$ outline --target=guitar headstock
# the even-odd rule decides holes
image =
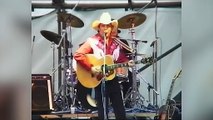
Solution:
[[[182,70],[181,68],[173,78],[173,80],[176,80],[180,75],[182,71]]]

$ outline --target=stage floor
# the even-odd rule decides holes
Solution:
[[[54,120],[58,119],[62,120],[63,118],[67,120],[68,119],[88,119],[97,118],[97,113],[77,113],[73,114],[65,113],[64,114],[60,113],[51,113],[49,114],[37,114],[32,115],[32,120],[40,120],[45,119],[43,120],[48,119],[48,120],[51,119],[56,119]],[[144,118],[144,120],[150,120],[154,119],[154,117],[158,114],[154,113],[126,113],[127,118]],[[110,113],[108,116],[109,116],[109,119],[114,119],[114,113]]]

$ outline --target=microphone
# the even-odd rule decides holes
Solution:
[[[35,36],[33,36],[33,43],[35,40]]]
[[[154,46],[154,45],[156,41],[157,40],[153,41],[150,45],[150,47]]]

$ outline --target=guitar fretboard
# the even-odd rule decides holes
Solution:
[[[106,70],[110,71],[111,70],[116,69],[114,68],[125,67],[129,67],[129,64],[127,63],[117,63],[119,64],[115,64],[106,66]],[[145,63],[143,64],[150,63],[151,59],[150,61],[151,58],[144,58],[140,60],[133,62],[136,64]]]
[[[173,79],[171,84],[167,98],[166,105],[168,105],[171,98],[171,95],[173,90],[175,79]]]
[[[166,103],[166,105],[169,105],[169,102],[171,98],[171,96],[173,89],[175,81],[179,76],[181,74],[182,70],[182,68],[174,77],[171,84],[167,98]]]

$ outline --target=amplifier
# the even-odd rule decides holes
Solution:
[[[32,74],[32,112],[49,112],[53,110],[53,98],[52,93],[51,80],[51,76],[48,74]]]

